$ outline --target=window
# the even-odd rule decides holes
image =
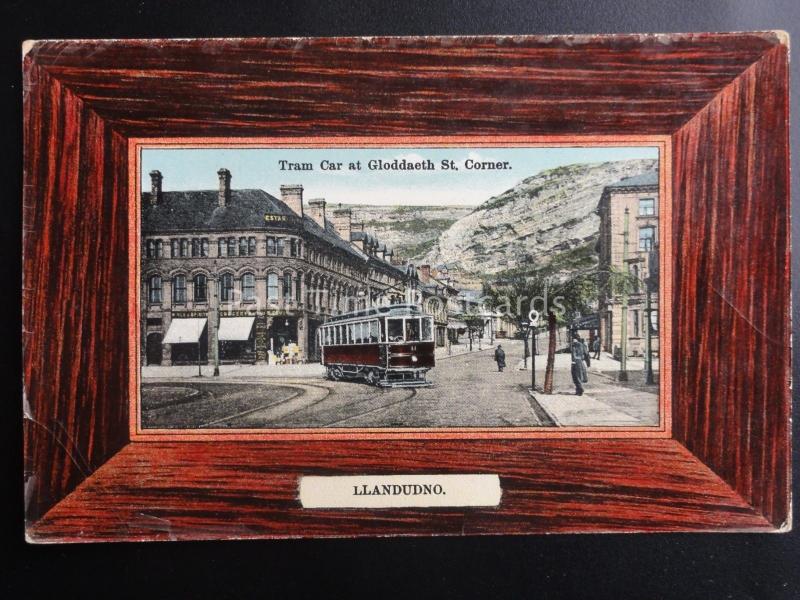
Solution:
[[[148,283],[148,298],[149,302],[154,304],[161,303],[162,299],[162,282],[161,277],[157,275],[154,275],[149,278]]]
[[[218,256],[223,257],[227,255],[227,243],[225,239],[219,239],[218,242]]]
[[[420,341],[420,328],[419,319],[415,318],[407,318],[405,324],[405,341]]]
[[[233,275],[229,273],[226,273],[221,276],[220,281],[220,297],[222,302],[229,302],[233,300],[234,287],[233,284]]]
[[[252,256],[256,255],[256,238],[251,236],[248,240],[248,254]]]
[[[242,292],[243,300],[250,301],[255,299],[255,276],[251,273],[245,273],[242,278]]]
[[[272,256],[276,255],[276,250],[275,239],[274,237],[267,237],[267,255]]]
[[[639,310],[633,310],[632,313],[633,337],[640,337],[640,325]]]
[[[631,281],[634,293],[638,293],[640,291],[639,266],[637,265],[631,265],[631,271],[632,281]]]
[[[155,244],[154,240],[148,240],[147,242],[146,253],[146,257],[149,258],[154,258],[155,256]]]
[[[159,239],[160,240],[156,240],[156,258],[162,258],[163,256],[163,241]]]
[[[287,272],[283,276],[283,296],[284,302],[291,302],[292,295],[291,292],[292,282],[292,278],[291,273]]]
[[[267,280],[267,296],[269,301],[276,302],[278,299],[278,275],[274,273],[269,273]]]
[[[655,198],[643,198],[639,200],[639,216],[651,216],[655,215]]]
[[[302,275],[298,273],[296,278],[295,285],[295,299],[298,304],[302,302],[302,288],[301,284],[302,280]]]
[[[388,342],[396,342],[403,341],[403,319],[388,319]]]
[[[235,238],[232,237],[227,239],[227,250],[228,256],[236,256],[236,242]]]
[[[180,243],[178,239],[172,239],[171,242],[171,258],[175,258],[179,256],[179,243]]]
[[[649,251],[653,249],[655,238],[655,228],[651,226],[646,227],[639,228],[639,250],[645,251]]]
[[[276,241],[276,255],[279,256],[283,256],[284,254],[284,239],[282,238],[277,238]]]
[[[428,318],[421,318],[422,329],[421,340],[424,341],[432,341],[432,319]]]
[[[187,257],[189,253],[189,249],[188,244],[189,244],[189,240],[184,238],[180,240],[180,257]]]
[[[370,321],[370,343],[378,343],[380,335],[379,322],[377,321]]]
[[[193,298],[195,302],[207,302],[207,280],[206,276],[202,274],[199,274],[194,277],[193,286]]]
[[[176,275],[173,280],[173,288],[172,292],[173,302],[179,304],[184,304],[186,301],[186,280],[184,275]]]
[[[243,237],[242,237],[240,238],[239,239],[239,255],[242,256],[247,256],[248,254],[248,245],[247,238]]]

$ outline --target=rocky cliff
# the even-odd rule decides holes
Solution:
[[[363,221],[366,230],[376,235],[380,241],[394,248],[396,256],[401,256],[417,263],[434,247],[441,234],[460,219],[470,214],[474,207],[462,206],[391,206],[369,205],[342,205],[342,207],[351,208],[353,221]]]
[[[488,200],[449,226],[425,255],[424,261],[435,265],[445,263],[476,275],[491,275],[505,270],[536,268],[547,265],[563,270],[588,267],[596,263],[594,249],[599,227],[599,216],[595,213],[603,187],[621,179],[655,169],[658,163],[654,158],[587,164],[576,164],[543,171],[521,181],[514,187]]]

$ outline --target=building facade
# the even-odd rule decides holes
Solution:
[[[599,332],[603,350],[619,357],[622,351],[623,314],[627,311],[626,342],[627,356],[644,356],[646,349],[646,337],[650,334],[653,354],[657,354],[658,302],[657,262],[659,203],[658,171],[651,171],[638,176],[626,178],[604,188],[599,203],[600,229],[597,249],[599,256]],[[647,304],[648,289],[650,304],[649,316]]]
[[[318,359],[316,328],[330,316],[372,306],[407,301],[419,293],[415,269],[392,264],[393,252],[352,222],[352,213],[346,208],[327,214],[325,199],[304,200],[302,185],[282,185],[280,200],[260,189],[232,189],[230,171],[220,168],[218,190],[163,192],[161,172],[151,171],[151,190],[141,197],[141,332],[142,364],[181,364],[241,362],[301,362]]]

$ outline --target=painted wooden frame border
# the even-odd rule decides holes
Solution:
[[[24,183],[23,334],[27,536],[35,542],[367,535],[463,534],[592,531],[786,531],[791,525],[789,485],[790,353],[788,42],[784,33],[624,36],[162,40],[30,42],[24,46]],[[668,439],[611,439],[130,442],[128,428],[128,142],[136,137],[436,136],[549,135],[670,135],[672,148],[672,437]],[[499,472],[504,493],[498,509],[302,510],[297,500],[298,475],[391,472]]]

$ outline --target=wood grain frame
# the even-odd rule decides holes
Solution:
[[[33,542],[600,531],[787,531],[790,527],[790,332],[788,84],[788,41],[782,32],[632,36],[51,41],[27,43],[24,48],[24,195],[23,334],[27,536]],[[131,441],[129,433],[129,202],[128,142],[136,138],[359,136],[541,136],[564,135],[668,135],[671,142],[672,243],[671,437],[666,439],[463,439],[324,441]],[[376,473],[500,473],[504,499],[497,509],[302,510],[296,497],[299,475]]]

